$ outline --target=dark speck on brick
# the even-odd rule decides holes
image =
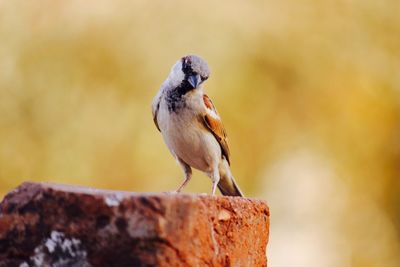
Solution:
[[[81,216],[83,213],[82,209],[76,204],[74,203],[72,204],[71,204],[66,207],[66,211],[69,217],[74,218]]]
[[[103,228],[109,224],[110,222],[110,217],[107,215],[99,215],[98,217],[97,215],[96,222],[96,228],[99,229]]]
[[[33,213],[37,212],[37,208],[34,202],[29,202],[18,210],[22,214],[29,213]]]
[[[122,217],[118,217],[115,222],[116,227],[117,225],[118,230],[122,232],[123,231],[125,231],[127,227],[127,223],[126,219]]]

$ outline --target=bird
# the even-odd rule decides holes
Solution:
[[[175,192],[179,193],[188,183],[192,176],[192,168],[199,170],[207,175],[212,180],[212,195],[215,196],[217,186],[224,196],[244,196],[234,179],[230,167],[230,154],[227,135],[219,115],[211,99],[204,93],[203,84],[210,76],[210,70],[207,62],[197,55],[187,55],[178,60],[173,66],[167,78],[162,84],[152,103],[152,114],[155,125],[162,135],[169,150],[181,167],[184,173],[184,181]]]

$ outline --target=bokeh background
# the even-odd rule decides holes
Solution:
[[[4,194],[24,181],[47,181],[121,190],[162,192],[175,189],[183,179],[180,169],[169,153],[153,123],[150,109],[151,101],[176,60],[189,53],[201,55],[208,61],[213,74],[206,84],[206,91],[213,98],[229,134],[233,171],[244,192],[249,196],[267,200],[271,209],[271,234],[268,248],[269,266],[323,267],[328,266],[400,266],[400,15],[400,2],[396,0],[336,0],[200,1],[104,1],[44,1],[0,0],[0,195]],[[210,192],[212,182],[197,171],[185,192]]]

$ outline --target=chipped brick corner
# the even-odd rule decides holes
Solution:
[[[264,202],[252,199],[235,197],[216,197],[187,194],[149,194],[99,190],[87,188],[43,183],[24,183],[6,196],[0,205],[0,266],[18,267],[57,266],[63,267],[116,266],[267,266],[266,251],[269,233],[269,208]]]

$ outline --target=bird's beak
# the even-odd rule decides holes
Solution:
[[[188,82],[194,87],[192,88],[197,88],[198,86],[201,82],[202,81],[200,75],[198,74],[194,74],[188,77]]]

